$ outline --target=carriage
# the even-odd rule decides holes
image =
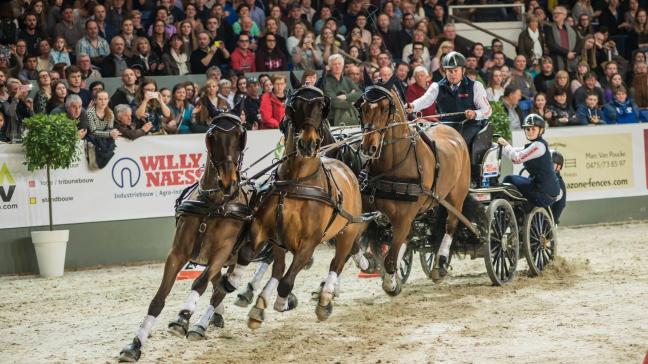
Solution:
[[[479,133],[475,139],[471,160],[475,167],[474,187],[469,190],[471,196],[483,206],[483,215],[486,226],[480,226],[474,221],[473,225],[480,231],[480,236],[476,236],[464,225],[458,230],[451,252],[455,255],[468,255],[472,259],[483,258],[489,277],[494,285],[502,285],[512,281],[516,274],[520,253],[524,254],[529,268],[529,274],[533,276],[539,275],[556,256],[557,238],[553,217],[550,209],[532,206],[513,185],[500,183],[501,147],[493,142],[493,128],[488,123]],[[404,284],[407,280],[414,264],[414,254],[418,253],[421,266],[426,276],[431,277],[434,258],[442,239],[446,212],[442,206],[437,207],[417,217],[413,222],[406,249],[399,266],[398,274]],[[384,216],[373,221],[362,237],[361,243],[369,248],[368,257],[372,263],[366,273],[380,272],[382,267],[378,252],[385,251],[384,242],[391,242],[391,226]],[[418,125],[422,127],[430,127],[428,123]]]

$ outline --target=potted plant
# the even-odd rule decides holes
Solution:
[[[53,230],[52,197],[52,183],[50,173],[52,169],[68,168],[75,162],[79,160],[79,152],[77,148],[78,136],[76,122],[70,119],[64,114],[53,115],[37,114],[22,121],[26,131],[22,141],[25,151],[25,164],[30,172],[44,168],[46,170],[48,194],[49,222],[49,231],[32,231],[31,234],[37,257],[40,275],[44,277],[54,277],[63,275],[67,242],[69,238],[69,230]]]

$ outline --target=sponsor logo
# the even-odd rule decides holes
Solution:
[[[187,154],[143,156],[139,158],[145,174],[146,180],[146,187],[179,186],[192,184],[198,181],[202,174],[203,170],[201,166],[202,153],[191,153]]]
[[[141,171],[140,167],[136,161],[127,157],[125,157],[118,160],[113,164],[112,171],[112,177],[114,184],[120,188],[128,187],[131,188],[136,186],[139,182],[141,177]]]
[[[5,203],[11,201],[14,193],[16,185],[15,181],[8,168],[6,163],[3,163],[0,169],[0,200]]]

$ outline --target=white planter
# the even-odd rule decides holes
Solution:
[[[69,230],[59,230],[55,231],[32,231],[31,234],[36,253],[40,275],[45,278],[62,276],[64,271],[66,250],[67,243],[69,239]]]

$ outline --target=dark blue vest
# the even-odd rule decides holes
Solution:
[[[539,137],[535,140],[545,145],[546,150],[543,156],[522,163],[529,173],[530,177],[538,191],[542,192],[554,197],[559,195],[560,191],[559,183],[554,169],[548,144],[542,137]],[[526,149],[531,143],[529,143],[525,145]]]
[[[452,92],[451,87],[446,77],[438,82],[439,88],[439,93],[436,100],[437,104],[437,112],[441,114],[459,112],[467,110],[476,110],[477,108],[474,102],[474,83],[475,82],[464,76],[456,92]],[[460,122],[467,118],[463,115],[456,116],[443,118],[444,121],[453,121]]]

